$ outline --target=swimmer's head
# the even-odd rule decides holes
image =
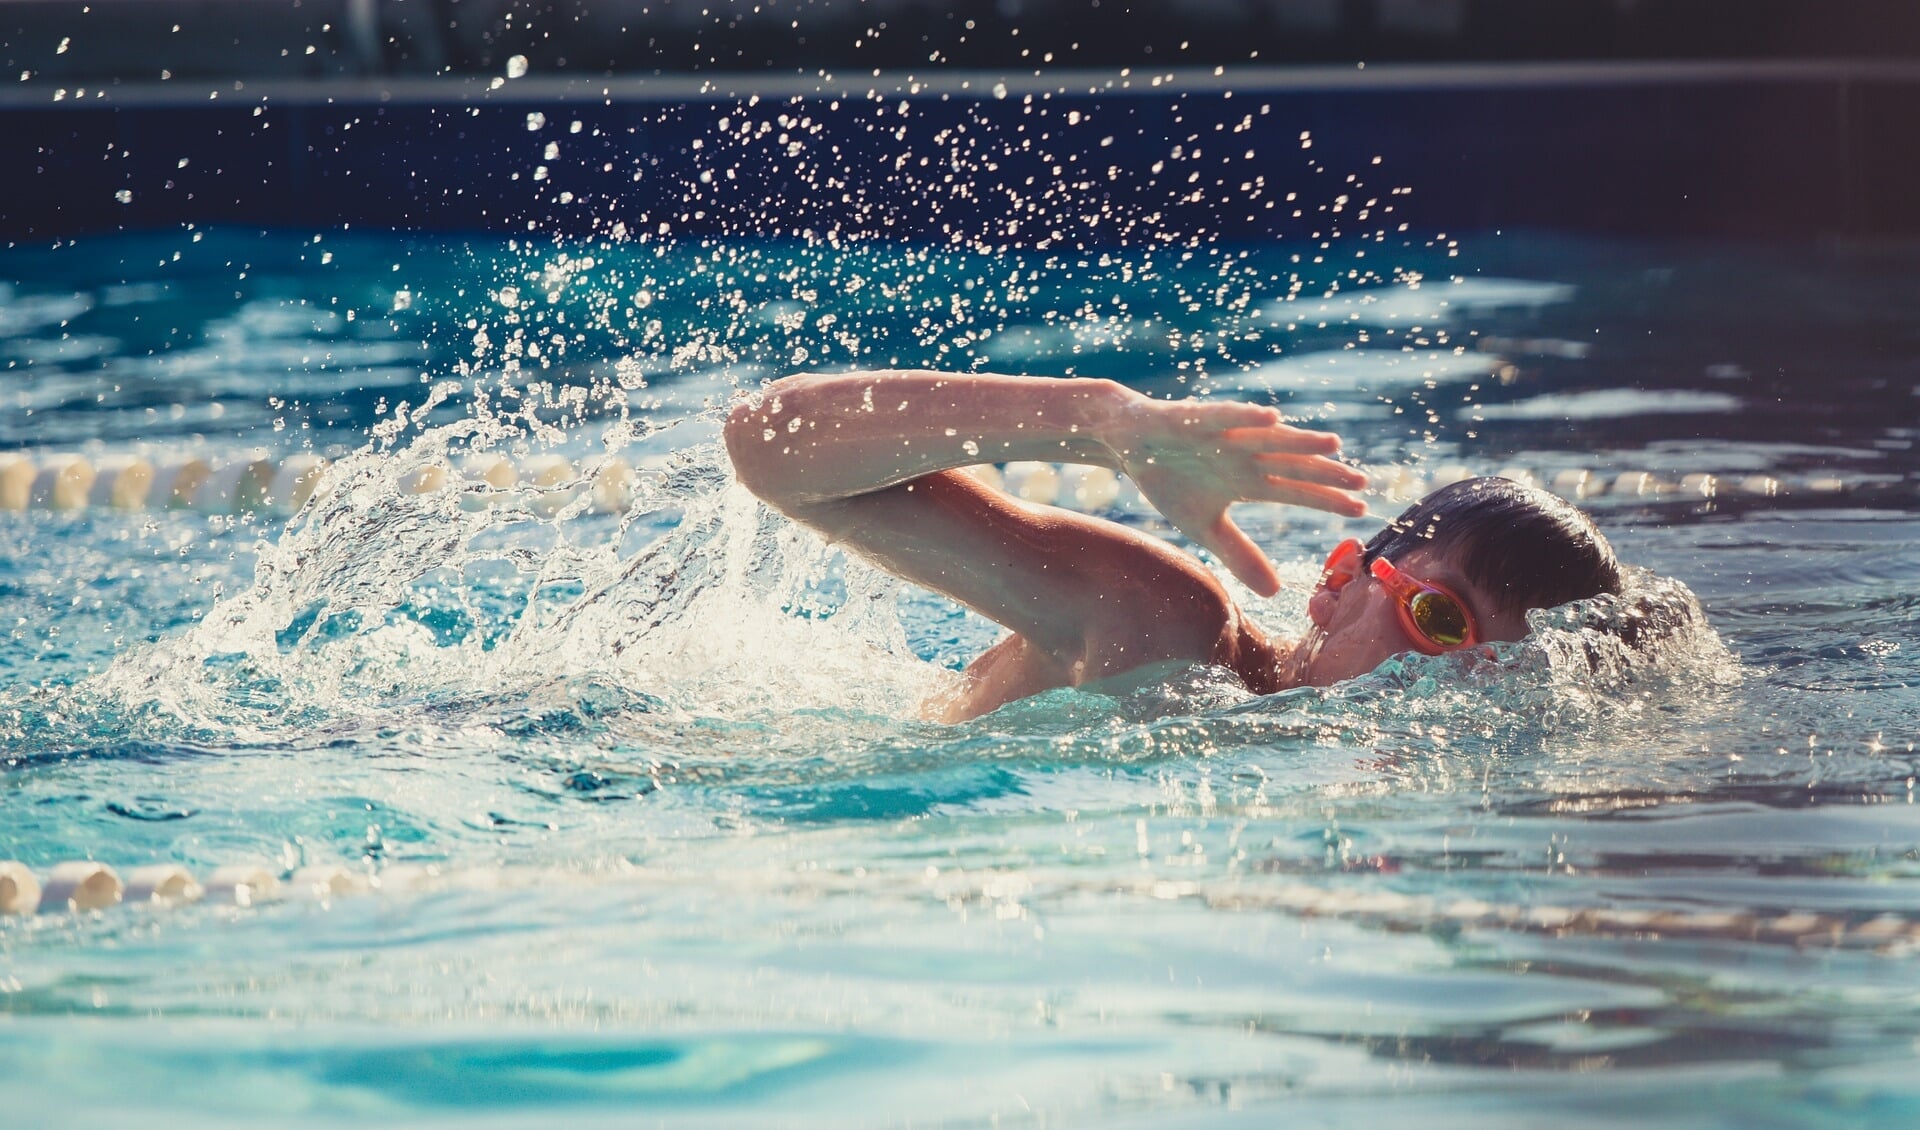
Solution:
[[[1527,633],[1527,612],[1622,590],[1621,569],[1608,542],[1584,512],[1553,495],[1503,478],[1466,479],[1436,491],[1405,511],[1363,547],[1345,543],[1335,551],[1307,609],[1313,626],[1302,646],[1297,670],[1301,682],[1322,686],[1365,673],[1392,655],[1413,651],[1436,653],[1493,641],[1522,639]]]

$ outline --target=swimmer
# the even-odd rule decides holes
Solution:
[[[1227,513],[1239,501],[1279,502],[1352,517],[1365,515],[1364,474],[1338,461],[1338,436],[1288,425],[1274,408],[1244,403],[1152,399],[1112,381],[906,371],[798,375],[781,379],[732,408],[724,434],[741,483],[777,510],[894,574],[943,594],[1010,629],[1010,634],[970,663],[960,687],[928,708],[941,721],[961,721],[1046,690],[1107,679],[1150,664],[1183,660],[1225,666],[1256,694],[1348,680],[1405,651],[1440,653],[1526,635],[1526,612],[1621,589],[1620,569],[1605,539],[1583,512],[1554,496],[1507,480],[1477,479],[1451,485],[1418,502],[1365,545],[1351,539],[1334,548],[1308,605],[1309,629],[1298,641],[1273,637],[1252,621],[1203,562],[1168,542],[1108,520],[1013,498],[961,470],[980,463],[1037,460],[1101,466],[1128,476],[1160,513],[1258,595],[1277,593],[1281,582],[1271,562]]]

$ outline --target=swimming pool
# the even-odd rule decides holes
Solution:
[[[858,1125],[1348,1125],[1397,1116],[1432,1125],[1764,1125],[1905,1124],[1920,1116],[1913,945],[1920,937],[1920,821],[1914,816],[1920,352],[1912,255],[1520,235],[1401,240],[1357,283],[1348,244],[1318,265],[1284,246],[991,253],[887,242],[390,235],[191,228],[0,251],[10,451],[216,463],[313,451],[334,460],[323,497],[296,520],[225,506],[3,511],[0,859],[263,868],[283,882],[279,899],[0,918],[0,1074],[21,1125],[411,1122]],[[1253,699],[1205,671],[1162,672],[1107,694],[1056,692],[957,728],[912,721],[917,695],[994,637],[990,625],[834,560],[728,484],[712,410],[765,375],[854,362],[1112,374],[1155,392],[1263,396],[1344,432],[1352,454],[1407,490],[1449,468],[1523,471],[1583,494],[1626,559],[1691,586],[1713,626],[1631,663],[1552,632],[1485,665],[1415,659],[1344,687]],[[1295,583],[1262,613],[1295,624],[1320,552],[1353,522],[1269,513],[1248,519]],[[629,507],[605,514],[575,478],[495,487],[466,475],[480,454],[587,475],[615,455],[634,470]],[[434,465],[451,485],[409,494]]]

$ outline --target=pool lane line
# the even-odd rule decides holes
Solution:
[[[1291,883],[1265,889],[1212,893],[1193,881],[1149,880],[1122,889],[1154,900],[1200,899],[1210,910],[1279,913],[1301,918],[1326,918],[1397,932],[1481,929],[1544,935],[1733,942],[1813,948],[1867,950],[1895,958],[1920,952],[1920,919],[1890,912],[1873,915],[1788,910],[1771,912],[1505,903],[1399,893],[1391,890],[1350,890]],[[43,882],[19,861],[0,861],[0,918],[103,913],[140,905],[159,910],[202,902],[249,907],[293,898],[329,903],[337,898],[469,884],[437,867],[390,865],[375,874],[338,865],[312,865],[281,874],[253,863],[221,866],[201,884],[185,866],[163,863],[135,867],[124,881],[111,866],[93,861],[66,861],[54,865]],[[500,872],[485,872],[498,886]]]
[[[0,453],[0,511],[109,509],[126,511],[182,509],[224,514],[293,513],[330,489],[326,474],[330,461],[309,451],[280,456],[259,452],[210,459],[190,454],[111,453],[92,457],[72,452],[15,453]],[[1659,502],[1848,496],[1920,486],[1894,476],[1844,476],[1828,472],[1793,475],[1691,472],[1668,477],[1641,470],[1606,471],[1582,468],[1537,471],[1522,464],[1483,469],[1451,462],[1429,466],[1398,464],[1365,467],[1373,482],[1364,496],[1373,510],[1403,506],[1440,487],[1484,474],[1534,485],[1574,502],[1625,501]],[[632,501],[639,473],[656,465],[662,456],[635,464],[616,456],[590,458],[578,464],[557,452],[514,457],[503,453],[481,452],[413,465],[393,480],[398,491],[418,495],[455,487],[465,492],[461,505],[477,509],[502,503],[507,492],[518,492],[537,514],[551,518],[585,493],[589,511],[623,514]],[[1139,513],[1152,509],[1129,479],[1103,467],[1042,462],[1013,462],[968,468],[978,479],[1025,501],[1095,513]]]
[[[385,889],[412,889],[430,883],[440,875],[438,868],[395,864],[374,875],[339,865],[311,865],[282,874],[257,864],[231,864],[218,867],[202,881],[182,865],[158,862],[133,868],[124,878],[110,865],[90,860],[57,862],[42,878],[18,861],[0,860],[0,918],[113,911],[117,908],[144,906],[167,908],[202,902],[246,907],[293,898],[308,898],[322,901]]]
[[[0,453],[0,511],[45,510],[67,512],[95,509],[130,511],[180,509],[222,514],[293,513],[332,488],[325,474],[332,462],[307,451],[287,456],[256,454],[210,459],[188,454],[154,455],[119,453],[90,458],[77,453]],[[426,494],[457,486],[470,492],[463,504],[482,507],[504,500],[504,491],[532,495],[531,508],[545,516],[553,516],[584,493],[592,512],[623,513],[631,501],[639,469],[618,456],[577,463],[556,453],[514,458],[482,452],[463,457],[456,466],[442,460],[416,464],[395,477],[394,486],[403,493]]]
[[[1787,495],[1840,495],[1857,489],[1866,484],[1828,473],[1782,477],[1758,472],[1721,474],[1693,472],[1670,478],[1639,470],[1608,472],[1576,468],[1549,472],[1511,465],[1488,471],[1456,463],[1436,465],[1431,471],[1403,464],[1363,467],[1373,480],[1365,498],[1391,504],[1408,504],[1443,486],[1482,475],[1505,478],[1544,489],[1572,501],[1607,499],[1684,500],[1739,496],[1763,498]],[[1140,508],[1145,504],[1131,483],[1103,468],[1042,463],[1013,463],[972,468],[982,480],[1026,501],[1091,510]]]

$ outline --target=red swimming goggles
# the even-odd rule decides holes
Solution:
[[[1466,603],[1444,586],[1411,577],[1383,557],[1375,557],[1368,570],[1393,598],[1404,628],[1416,648],[1425,653],[1435,655],[1479,643],[1476,623]],[[1362,553],[1362,545],[1355,539],[1347,539],[1336,546],[1328,558],[1322,581],[1338,589],[1348,578],[1342,570],[1350,560]]]

